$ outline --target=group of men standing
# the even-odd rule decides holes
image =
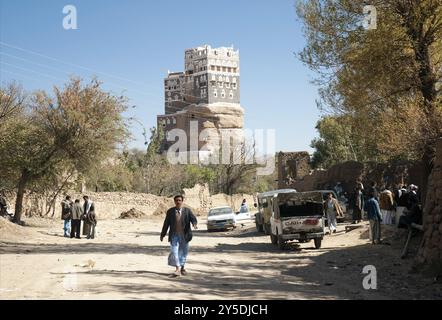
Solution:
[[[94,203],[90,200],[88,196],[83,196],[84,202],[82,206],[79,199],[77,199],[73,202],[70,196],[66,196],[65,200],[62,201],[61,205],[62,209],[62,213],[61,217],[64,222],[64,237],[81,239],[81,221],[83,221],[83,235],[87,236],[87,239],[95,239],[95,228],[97,224]]]
[[[399,225],[404,213],[409,213],[419,211],[419,201],[417,193],[418,187],[412,184],[408,187],[400,187],[393,191],[389,188],[384,186],[379,193],[376,183],[373,182],[364,195],[364,186],[359,182],[356,186],[352,197],[351,206],[353,210],[353,223],[358,223],[362,218],[362,212],[365,211],[370,224],[370,239],[373,244],[380,243],[381,233],[381,224],[389,225],[394,224]]]

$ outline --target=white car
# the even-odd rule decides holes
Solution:
[[[234,212],[231,207],[227,206],[219,207],[210,209],[208,214],[207,221],[207,231],[216,230],[225,230],[231,228],[236,228],[236,217]]]

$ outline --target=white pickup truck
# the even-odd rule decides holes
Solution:
[[[273,202],[272,215],[270,219],[271,230],[270,237],[273,244],[277,245],[280,249],[284,248],[286,242],[293,240],[297,240],[300,242],[307,242],[313,239],[316,250],[321,247],[321,243],[325,233],[324,226],[323,202],[321,192],[314,191],[310,192],[302,192],[284,193],[275,195]]]

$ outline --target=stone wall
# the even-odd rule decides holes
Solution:
[[[310,157],[308,152],[279,152],[277,156],[278,166],[278,189],[290,188],[294,181],[301,179],[310,173],[310,163],[309,165]]]
[[[202,214],[206,214],[210,208],[229,205],[234,211],[238,211],[241,205],[243,199],[246,199],[249,209],[253,211],[253,206],[256,200],[253,195],[241,194],[228,195],[226,194],[220,194],[210,195],[208,185],[197,184],[194,188],[188,189],[184,189],[185,203],[190,207]]]
[[[417,260],[418,263],[427,266],[430,272],[438,275],[442,275],[442,139],[440,139],[437,145],[436,158],[434,164],[433,170],[429,178],[426,204],[424,208],[424,214],[423,218],[424,228],[424,241],[419,253]]]
[[[347,161],[333,166],[326,170],[315,170],[300,179],[296,179],[293,183],[287,186],[295,189],[299,191],[306,191],[322,189],[332,189],[339,181],[345,190],[350,193],[353,189],[357,180],[361,181],[367,188],[373,180],[377,183],[379,187],[385,184],[392,187],[405,184],[407,185],[412,183],[419,186],[421,190],[425,190],[425,171],[423,165],[419,163],[403,161],[399,162],[393,162],[388,164],[372,163],[364,164],[354,161]]]
[[[87,194],[94,203],[96,210],[99,219],[114,219],[119,217],[121,213],[129,210],[133,208],[142,212],[149,216],[164,215],[167,209],[174,206],[173,198],[161,197],[150,194],[121,192],[88,192]],[[246,199],[251,210],[253,208],[254,198],[252,195],[237,194],[231,196],[223,194],[210,195],[207,185],[197,185],[193,188],[184,190],[185,201],[185,205],[192,208],[196,215],[205,215],[211,207],[229,205],[235,210],[238,210],[243,199]],[[49,207],[49,203],[47,198],[41,195],[35,194],[27,194],[24,199],[24,216],[39,215],[44,215]],[[66,195],[63,194],[58,196],[55,202],[55,211],[53,217],[59,219],[61,216],[61,208],[60,204]],[[8,194],[7,199],[11,211],[14,211],[15,201],[15,194]],[[83,194],[71,192],[69,194],[73,200],[78,199],[83,203]],[[47,217],[52,217],[53,210],[51,210]]]

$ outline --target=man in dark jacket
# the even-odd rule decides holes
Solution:
[[[0,191],[0,215],[2,216],[6,216],[7,214],[7,204],[5,196],[3,191]]]
[[[72,204],[71,198],[70,196],[66,196],[65,201],[64,199],[61,203],[62,211],[61,218],[64,222],[64,229],[63,227],[64,233],[64,237],[70,237],[71,222],[72,208]]]
[[[364,198],[362,190],[360,184],[357,184],[355,189],[354,190],[351,201],[351,206],[353,210],[353,214],[352,216],[353,220],[353,224],[359,223],[362,219],[362,213],[364,206]]]
[[[87,236],[87,239],[90,239],[92,234],[91,233],[93,224],[90,222],[94,220],[89,218],[91,212],[94,213],[94,217],[95,215],[95,208],[94,204],[87,195],[82,198],[84,199],[83,212],[82,221],[83,219],[83,235]]]
[[[369,199],[364,205],[364,209],[367,213],[368,218],[370,225],[370,239],[372,242],[372,244],[380,244],[381,240],[381,227],[382,217],[378,201],[376,199],[374,193],[369,193]]]
[[[162,242],[169,229],[169,235],[168,240],[171,244],[171,256],[173,256],[176,268],[174,276],[186,275],[187,271],[184,268],[188,253],[189,243],[192,239],[192,232],[190,224],[192,223],[193,227],[197,230],[197,219],[189,208],[183,207],[183,201],[184,199],[182,195],[178,195],[174,197],[175,207],[169,209],[166,214],[160,238]]]

